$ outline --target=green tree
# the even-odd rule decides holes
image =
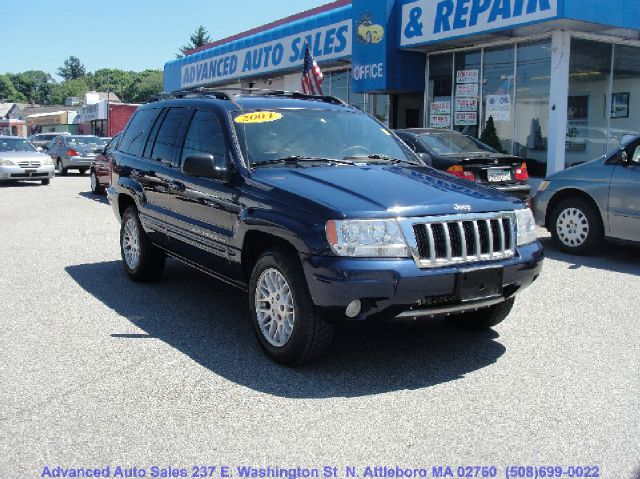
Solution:
[[[196,30],[190,37],[190,43],[184,45],[179,49],[179,53],[175,54],[177,58],[181,58],[186,55],[188,51],[202,46],[207,44],[211,42],[211,39],[207,31],[204,26],[200,25]]]
[[[32,70],[15,74],[7,74],[17,90],[25,97],[27,101],[42,104],[46,104],[50,103],[51,89],[54,83],[51,75],[43,71],[37,70]]]
[[[86,75],[86,71],[85,67],[78,58],[74,56],[70,56],[67,60],[64,61],[64,65],[58,69],[56,73],[65,80],[73,80],[78,79]]]
[[[504,153],[499,137],[498,137],[493,118],[490,115],[486,123],[485,128],[479,140],[495,149],[499,152]]]
[[[64,104],[64,102],[67,97],[82,97],[86,92],[90,90],[89,86],[84,78],[79,78],[66,81],[53,85],[51,93],[51,104]]]
[[[129,103],[144,103],[149,101],[154,96],[162,92],[163,88],[163,72],[160,70],[147,70],[137,73],[130,72],[132,75],[132,81],[126,89],[122,100]]]
[[[26,97],[16,89],[13,83],[8,75],[0,75],[0,101],[4,100],[8,102],[26,102]]]
[[[92,89],[96,91],[107,92],[114,92],[120,99],[124,99],[125,93],[127,89],[132,82],[135,75],[135,72],[129,72],[117,69],[103,68],[104,69],[99,69],[92,73],[88,73],[86,77],[87,82]]]

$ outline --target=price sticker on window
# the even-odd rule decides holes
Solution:
[[[269,122],[276,121],[282,118],[283,116],[282,114],[277,112],[261,111],[252,112],[241,115],[235,118],[235,123],[241,124],[260,123],[264,123]]]

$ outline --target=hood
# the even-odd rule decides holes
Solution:
[[[559,180],[582,179],[586,177],[592,177],[590,171],[595,169],[600,170],[609,157],[603,156],[578,165],[568,167],[565,169],[557,172],[547,177],[548,180]],[[598,176],[602,176],[602,172],[600,171]]]
[[[428,167],[397,165],[341,166],[258,168],[253,175],[253,179],[282,192],[284,198],[288,192],[323,205],[346,217],[385,217],[434,215],[512,210],[523,206],[521,202],[496,190],[448,175]]]
[[[7,152],[0,152],[0,158],[17,162],[20,161],[42,161],[51,159],[49,155],[38,152],[9,151]]]

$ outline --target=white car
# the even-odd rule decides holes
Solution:
[[[4,181],[27,180],[35,180],[39,181],[44,185],[48,185],[51,179],[55,174],[55,170],[52,159],[49,155],[41,153],[30,142],[23,138],[12,136],[0,136],[0,182]]]

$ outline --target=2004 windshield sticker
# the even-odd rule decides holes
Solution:
[[[261,111],[252,112],[241,115],[235,118],[235,122],[240,124],[259,123],[263,123],[275,121],[280,120],[283,116],[280,112]]]

